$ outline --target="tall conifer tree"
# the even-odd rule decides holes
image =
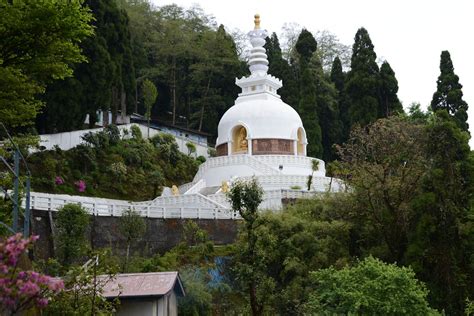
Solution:
[[[312,33],[305,29],[303,29],[298,37],[295,47],[296,50],[300,59],[300,63],[305,64],[309,63],[310,60],[317,48],[317,43]]]
[[[467,122],[468,115],[467,114],[468,104],[463,99],[462,86],[459,82],[459,77],[454,73],[454,69],[450,54],[447,50],[441,53],[440,70],[440,75],[437,81],[437,90],[434,94],[431,103],[431,107],[433,111],[446,110],[455,120],[458,126],[464,131],[468,131],[469,126]]]
[[[298,104],[298,84],[290,66],[287,61],[283,58],[279,40],[276,33],[272,33],[271,37],[267,37],[265,47],[269,62],[269,68],[268,73],[282,80],[284,86],[279,90],[279,94],[283,101],[295,108]]]
[[[372,122],[376,120],[378,116],[379,104],[379,98],[378,94],[380,81],[379,68],[376,62],[376,55],[374,48],[366,28],[361,28],[356,32],[351,59],[351,69],[348,74],[347,78],[346,89],[350,102],[349,114],[351,126],[358,123],[364,125]]]
[[[127,114],[133,110],[135,103],[135,75],[127,13],[117,7],[116,1],[111,0],[89,0],[84,3],[91,9],[94,16],[95,36],[83,41],[81,47],[89,61],[76,66],[73,78],[58,82],[48,88],[45,98],[46,102],[46,107],[43,114],[38,117],[37,122],[38,129],[42,132],[57,132],[71,130],[82,127],[86,114],[89,114],[89,124],[91,128],[96,122],[96,113],[98,109],[107,110],[112,109],[115,118],[119,109],[123,108]]]
[[[308,143],[307,150],[307,156],[322,158],[323,154],[322,137],[317,108],[317,103],[315,79],[310,68],[306,67],[301,75],[300,100],[298,105],[299,113],[302,119],[303,125],[305,129]]]
[[[323,161],[330,161],[334,160],[333,147],[334,144],[340,143],[342,136],[342,131],[343,127],[340,118],[340,114],[338,104],[338,92],[328,76],[324,74],[322,63],[318,55],[314,54],[312,59],[310,65],[314,78],[316,93],[316,101],[319,120],[321,130],[323,153]]]
[[[387,61],[384,61],[381,67],[380,72],[380,98],[379,117],[387,117],[393,114],[402,112],[403,110],[402,104],[400,102],[397,95],[398,89],[398,82],[395,76],[395,74],[390,65]]]
[[[348,103],[347,96],[345,90],[345,78],[346,74],[342,71],[342,64],[340,58],[336,56],[333,62],[331,70],[330,78],[336,89],[338,94],[337,99],[339,112],[339,116],[342,126],[341,137],[340,141],[343,142],[347,139],[350,131],[350,122],[348,110]]]
[[[299,62],[298,64],[300,72],[300,85],[298,111],[302,119],[308,141],[307,152],[309,156],[321,158],[323,153],[321,129],[318,115],[317,100],[317,96],[315,76],[310,66],[310,60],[317,47],[316,41],[311,33],[303,28],[295,45],[296,51],[298,54]]]

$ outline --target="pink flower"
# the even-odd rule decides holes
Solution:
[[[63,281],[51,277],[31,270],[26,271],[22,271],[17,265],[18,260],[30,244],[37,240],[39,236],[33,236],[27,239],[23,239],[20,233],[7,238],[6,240],[0,240],[0,308],[1,312],[17,312],[28,309],[35,305],[38,308],[44,308],[48,303],[47,297],[54,293],[59,292],[64,286]]]
[[[55,292],[60,290],[64,288],[64,284],[62,280],[51,280],[48,285],[48,287],[51,291],[55,291]]]
[[[40,298],[36,300],[36,304],[39,308],[43,308],[47,306],[48,304],[48,299],[46,298]]]
[[[29,296],[33,296],[37,295],[40,291],[40,287],[36,284],[31,281],[27,281],[27,282],[20,286],[19,287],[20,293],[23,295]]]
[[[62,177],[58,176],[56,176],[55,179],[55,183],[56,185],[60,185],[64,184],[64,181]]]
[[[84,180],[79,180],[74,183],[76,187],[76,189],[80,192],[85,192],[86,186],[86,184]]]

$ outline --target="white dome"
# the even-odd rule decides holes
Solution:
[[[230,142],[232,138],[232,130],[238,126],[244,126],[247,131],[247,137],[250,139],[279,139],[296,140],[298,129],[303,127],[301,119],[297,112],[290,106],[278,98],[269,94],[263,93],[258,95],[240,97],[236,100],[236,104],[229,109],[223,116],[220,121],[218,127],[218,136],[216,144],[217,146],[224,143]]]

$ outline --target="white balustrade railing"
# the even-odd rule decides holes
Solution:
[[[199,169],[193,180],[194,183],[202,178],[203,174],[208,170],[212,168],[223,167],[234,165],[246,165],[264,174],[275,175],[281,174],[281,172],[261,161],[260,161],[253,156],[245,155],[232,155],[230,156],[225,156],[209,158],[207,161],[200,165]]]
[[[163,206],[168,206],[168,205],[172,206],[195,205],[199,205],[212,208],[220,208],[225,209],[226,207],[215,201],[199,193],[190,194],[175,196],[171,196],[159,197],[152,201],[150,205]]]
[[[31,192],[31,208],[37,210],[56,211],[66,204],[74,203],[80,205],[91,214],[98,216],[120,216],[125,212],[129,210],[133,210],[143,217],[157,218],[161,218],[165,219],[172,218],[182,219],[186,218],[205,219],[240,219],[240,216],[231,210],[225,194],[220,193],[211,195],[207,197],[200,194],[183,195],[175,197],[167,197],[161,198],[167,202],[160,205],[151,201],[145,202],[131,202],[116,200],[89,197],[60,195]],[[282,205],[282,199],[288,198],[292,199],[309,198],[322,192],[310,192],[302,190],[294,190],[277,189],[264,191],[264,200],[259,209],[281,209]],[[265,181],[273,181],[271,176],[265,176]]]
[[[202,179],[198,181],[193,185],[191,186],[185,191],[180,191],[181,194],[185,194],[187,195],[192,194],[199,193],[200,190],[204,188],[206,184],[204,180]]]
[[[308,177],[303,175],[280,175],[276,176],[272,175],[261,175],[256,177],[257,181],[263,186],[268,188],[273,186],[276,188],[285,188],[290,189],[293,187],[297,186],[304,190],[307,186]],[[344,182],[340,180],[335,178],[325,177],[320,177],[315,175],[312,180],[311,188],[313,191],[324,192],[337,192],[344,191]],[[239,179],[244,180],[249,180],[254,177],[239,177]]]
[[[78,204],[86,210],[90,214],[98,216],[120,216],[126,211],[131,209],[138,213],[141,217],[160,218],[166,219],[171,218],[182,219],[186,218],[205,219],[239,219],[240,217],[232,211],[225,207],[203,207],[181,206],[171,207],[173,206],[163,206],[127,203],[128,202],[119,203],[96,200],[89,198],[90,202],[81,201],[73,197],[69,199],[62,197],[58,198],[51,194],[46,195],[42,194],[35,194],[35,192],[31,192],[31,208],[36,210],[57,211],[66,204]]]

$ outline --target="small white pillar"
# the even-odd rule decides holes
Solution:
[[[247,136],[248,151],[248,155],[252,155],[252,139],[248,137]]]
[[[228,154],[226,155],[230,156],[232,153],[232,141],[228,141],[230,142],[227,142],[227,148]]]
[[[298,141],[297,139],[293,141],[293,144],[294,156],[297,156],[298,154]]]

